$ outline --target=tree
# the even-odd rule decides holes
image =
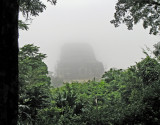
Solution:
[[[154,34],[155,35],[159,33],[160,23],[160,0],[118,0],[118,1],[115,7],[116,11],[114,14],[114,20],[111,21],[111,23],[112,23],[117,27],[120,25],[118,24],[124,23],[126,24],[129,30],[131,30],[132,29],[134,24],[136,24],[141,21],[143,22],[143,26],[145,29],[150,27],[150,34]]]
[[[30,20],[31,18],[29,17],[34,16],[38,16],[40,12],[41,14],[46,8],[46,6],[42,1],[38,0],[19,0],[19,10],[26,19],[26,20]],[[26,30],[30,29],[29,28],[28,25],[30,24],[27,24],[21,20],[19,20],[18,23],[19,29]],[[48,0],[47,1],[52,3],[50,4],[54,4],[55,5],[57,1],[55,0]]]
[[[82,84],[80,83],[74,83],[66,84],[61,87],[57,88],[44,89],[50,91],[46,96],[52,95],[47,100],[49,105],[46,105],[44,96],[46,92],[41,89],[45,88],[34,82],[32,86],[28,81],[33,78],[26,79],[26,86],[24,90],[28,92],[21,97],[25,97],[23,105],[24,104],[22,112],[26,113],[30,116],[31,120],[26,118],[22,115],[22,124],[27,124],[50,125],[54,124],[59,125],[63,124],[76,125],[91,125],[89,124],[97,125],[116,124],[114,125],[135,124],[159,124],[160,120],[160,84],[159,86],[160,70],[156,69],[159,69],[160,65],[157,58],[151,58],[147,53],[145,58],[143,59],[135,65],[125,70],[117,69],[111,69],[103,75],[104,80],[98,82],[94,81],[89,81]],[[35,65],[32,61],[28,61],[28,55],[32,56],[32,59],[36,57],[34,53],[30,54],[31,51],[27,52],[27,54],[24,50],[24,57],[22,62],[26,61],[29,65],[27,69],[24,62],[23,69],[20,69],[24,71],[26,77],[28,71],[30,72],[29,66]],[[35,48],[29,49],[30,50],[37,49]],[[43,95],[40,98],[39,95]]]
[[[46,58],[46,54],[40,53],[39,52],[39,47],[35,46],[32,44],[28,44],[21,48],[20,47],[19,58],[19,78],[20,88],[20,92],[24,90],[23,86],[24,87],[26,87],[28,85],[33,85],[37,83],[44,83],[48,85],[50,85],[50,78],[46,75],[48,75],[48,69],[47,65],[42,61]]]
[[[35,46],[32,44],[28,44],[24,46],[25,47],[20,48],[19,57],[19,80],[20,84],[32,84],[40,82],[46,82],[46,79],[44,78],[48,78],[47,76],[48,72],[48,68],[46,64],[42,60],[46,58],[46,54],[40,53],[39,52],[39,47]],[[47,81],[49,82],[51,81]],[[47,83],[49,84],[51,83]]]
[[[1,10],[0,13],[1,20],[0,21],[0,39],[1,37],[0,46],[0,56],[1,60],[0,67],[0,81],[1,85],[0,92],[0,103],[1,101],[0,108],[0,124],[3,125],[17,125],[17,121],[18,103],[18,21],[19,5],[18,0],[1,0],[0,5]],[[25,0],[26,3],[28,3],[28,8],[30,5],[30,3],[34,1],[34,3],[38,2],[40,0]],[[33,7],[32,12],[34,9]],[[55,0],[52,1],[55,2]]]
[[[154,49],[153,53],[159,60],[160,58],[160,42],[158,42],[158,43],[154,45]]]
[[[139,73],[139,75],[142,79],[144,84],[151,84],[155,81],[159,80],[160,73],[159,68],[160,70],[160,66],[156,59],[152,59],[151,57],[147,56],[146,58],[141,61],[142,62],[137,63],[137,69]]]
[[[1,7],[0,15],[1,19],[0,20],[0,39],[1,37],[0,44],[0,60],[1,58],[0,67],[0,115],[0,124],[3,125],[17,125],[17,121],[18,103],[18,7],[18,1],[16,0],[1,0],[0,3],[0,9]]]
[[[47,106],[49,102],[48,101],[49,96],[50,78],[46,75],[48,75],[48,70],[47,66],[43,61],[44,58],[46,58],[46,54],[39,53],[39,47],[35,46],[32,44],[28,44],[21,48],[20,47],[19,58],[19,89],[19,106],[28,107],[26,108],[21,108],[20,112],[19,113],[19,122],[22,123],[29,123],[35,125],[37,120],[38,110],[43,108]],[[30,118],[30,120],[27,119]]]

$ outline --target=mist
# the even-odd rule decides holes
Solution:
[[[61,52],[60,59],[57,66],[56,71],[56,77],[63,80],[64,82],[77,81],[82,81],[80,82],[96,79],[100,79],[104,73],[104,69],[103,64],[96,59],[94,52],[91,46],[88,44],[80,42],[81,43],[67,43],[62,47]]]
[[[141,24],[136,25],[132,31],[128,31],[126,26],[122,25],[116,29],[110,22],[113,18],[115,10],[115,6],[116,0],[107,1],[105,0],[70,0],[67,1],[63,0],[58,0],[57,6],[50,5],[48,2],[46,11],[42,13],[37,17],[33,17],[33,21],[27,23],[31,23],[28,31],[20,31],[19,46],[21,47],[26,44],[32,43],[35,45],[40,47],[40,52],[47,54],[47,57],[45,61],[50,71],[55,72],[55,68],[60,60],[61,48],[67,43],[86,43],[92,46],[95,56],[98,61],[102,62],[106,70],[113,67],[118,68],[125,69],[131,65],[133,65],[144,57],[142,50],[146,46],[152,48],[153,45],[158,42],[159,37],[157,36],[149,35],[149,30],[144,30]],[[22,18],[22,16],[19,17]]]

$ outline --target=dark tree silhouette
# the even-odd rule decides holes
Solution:
[[[0,125],[17,125],[18,103],[18,9],[18,0],[1,0],[0,3],[0,51]]]

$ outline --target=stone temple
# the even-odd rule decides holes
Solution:
[[[100,79],[102,75],[104,72],[104,68],[102,63],[96,60],[96,58],[94,52],[92,48],[89,44],[83,43],[67,43],[69,44],[65,44],[62,48],[59,62],[58,62],[56,71],[57,77],[61,79],[65,82],[78,81],[86,81],[96,79]]]

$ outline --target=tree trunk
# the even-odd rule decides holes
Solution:
[[[0,125],[17,125],[18,105],[18,0],[0,0]]]

